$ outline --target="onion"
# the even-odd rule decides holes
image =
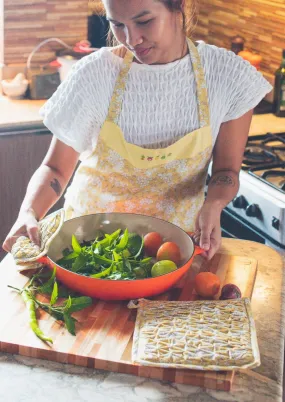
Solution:
[[[239,288],[236,285],[232,284],[227,284],[222,288],[221,293],[220,300],[224,300],[241,298],[241,292]]]

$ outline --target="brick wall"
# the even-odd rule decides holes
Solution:
[[[285,46],[285,0],[232,0],[228,1],[218,0],[195,0],[199,2],[199,13],[198,22],[194,34],[195,38],[203,39],[208,43],[217,45],[221,47],[230,48],[230,38],[238,33],[246,39],[246,48],[261,54],[263,58],[261,69],[272,76],[280,64],[281,60],[282,50]]]
[[[29,54],[36,45],[46,38],[55,37],[59,38],[71,45],[78,41],[87,37],[88,0],[82,0],[4,0],[4,61],[6,65],[9,64],[25,63]],[[51,43],[44,46],[35,57],[33,60],[40,63],[44,63],[54,58],[54,49],[59,47],[56,43]]]
[[[261,69],[272,76],[280,63],[282,50],[285,46],[285,0],[236,0],[232,1],[212,0],[196,0],[197,4],[198,20],[193,33],[194,39],[202,39],[209,43],[230,49],[230,38],[239,33],[246,38],[246,48],[260,53],[263,57]],[[77,41],[86,38],[87,32],[88,0],[4,0],[4,64],[17,63],[25,63],[29,53],[41,40],[54,36],[64,40],[69,44],[73,44]],[[53,59],[54,53],[51,49],[57,48],[57,44],[50,44],[45,46],[35,58],[36,61],[45,62]],[[190,0],[186,0],[186,9],[189,15],[191,6]],[[89,13],[92,8],[92,4],[99,3],[95,0],[89,0]]]

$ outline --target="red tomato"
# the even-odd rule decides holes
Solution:
[[[150,256],[155,257],[159,248],[163,242],[162,236],[157,232],[151,232],[144,236],[144,248],[146,255]]]
[[[161,245],[157,252],[157,256],[156,256],[158,261],[164,260],[168,260],[172,261],[177,265],[179,264],[181,259],[181,255],[180,250],[176,243],[172,242],[166,242]]]

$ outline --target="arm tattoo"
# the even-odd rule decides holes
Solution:
[[[235,185],[235,181],[234,180],[231,176],[225,175],[220,175],[218,176],[213,178],[210,182],[210,184],[214,185],[233,186]]]
[[[59,182],[55,177],[50,183],[50,185],[55,192],[57,196],[60,196],[62,190],[61,186]]]

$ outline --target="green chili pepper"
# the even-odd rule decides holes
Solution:
[[[76,319],[70,315],[71,313],[82,310],[92,304],[92,299],[86,296],[72,297],[69,294],[68,290],[64,288],[59,289],[55,276],[55,267],[52,274],[48,279],[45,274],[40,271],[40,273],[33,275],[31,279],[25,288],[21,289],[8,285],[8,287],[18,292],[22,297],[29,312],[29,324],[34,333],[43,341],[53,343],[52,339],[45,336],[39,327],[36,316],[36,306],[47,312],[58,320],[64,321],[66,328],[71,334],[75,335],[75,325]],[[51,298],[49,303],[40,302],[36,297],[37,292],[38,293],[46,294],[47,293],[51,294]],[[69,298],[60,304],[55,304],[60,296],[60,293],[65,293],[65,297],[67,294]],[[41,279],[44,279],[48,280],[43,283]],[[111,270],[112,266],[108,269]]]
[[[53,340],[44,335],[44,334],[39,327],[38,324],[36,316],[36,307],[35,302],[29,291],[25,290],[24,289],[21,293],[22,297],[25,302],[26,305],[29,312],[29,322],[30,326],[33,331],[40,339],[44,341],[53,343]]]

